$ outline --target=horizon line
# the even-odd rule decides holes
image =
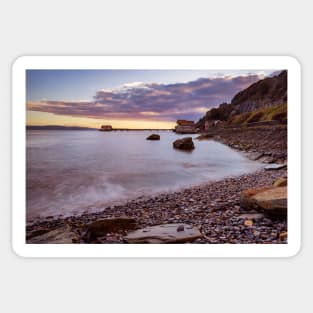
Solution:
[[[36,127],[40,128],[49,127],[53,127],[72,128],[80,128],[96,130],[100,130],[102,128],[100,127],[98,128],[85,126],[71,125],[59,125],[55,124],[39,125],[29,125],[25,124],[26,128],[29,127]],[[171,130],[175,128],[134,128],[122,127],[118,127],[116,128],[112,127],[112,131],[117,130]]]

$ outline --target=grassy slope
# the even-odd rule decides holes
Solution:
[[[283,103],[285,104],[281,104],[259,110],[254,111],[252,112],[248,112],[241,114],[233,116],[228,122],[228,124],[245,124],[253,122],[265,121],[278,120],[283,121],[287,119],[287,103]]]

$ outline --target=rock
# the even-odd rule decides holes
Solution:
[[[83,237],[84,241],[89,242],[93,241],[94,240],[98,237],[100,237],[104,236],[108,233],[110,233],[122,231],[132,230],[136,228],[136,223],[135,219],[126,217],[118,217],[116,218],[110,218],[97,220],[87,225],[84,232]]]
[[[275,187],[256,194],[251,198],[255,201],[256,206],[262,209],[267,213],[271,214],[287,216],[287,187]]]
[[[253,231],[253,235],[257,237],[261,235],[259,234],[262,232],[255,230]]]
[[[245,190],[241,192],[240,199],[240,206],[246,209],[247,209],[251,210],[256,208],[257,206],[253,197],[255,195],[258,193],[271,189],[272,189],[272,186],[265,186],[267,187],[262,187],[250,189]]]
[[[137,230],[130,233],[124,239],[129,243],[180,243],[191,242],[197,239],[202,237],[200,231],[196,228],[186,224],[165,224],[161,225],[158,225]]]
[[[264,167],[266,168],[263,169],[268,170],[277,170],[282,169],[287,167],[287,163],[282,163],[284,164],[270,164]]]
[[[147,140],[160,140],[160,135],[156,134],[152,134],[145,139]]]
[[[275,187],[282,187],[287,186],[287,178],[281,177],[280,177],[276,179],[273,185]]]
[[[257,221],[258,220],[264,218],[264,214],[260,213],[247,213],[245,214],[240,214],[242,215],[238,216],[238,219],[245,219]]]
[[[275,160],[272,156],[266,156],[264,155],[258,159],[258,161],[263,163],[272,164],[276,161]]]
[[[253,152],[251,153],[249,153],[249,158],[252,160],[258,160],[262,157],[263,157],[264,154],[263,153]]]
[[[50,230],[47,226],[47,228],[42,228],[36,229],[30,232],[28,232],[26,237],[27,241],[32,238],[38,236],[42,235],[51,231],[51,228]]]
[[[212,139],[214,136],[211,134],[201,134],[203,135],[198,135],[200,136],[196,137],[196,139],[201,140],[205,140]]]
[[[183,137],[185,138],[179,139],[173,142],[173,147],[177,149],[186,150],[193,150],[194,148],[194,144],[192,140],[192,137]]]
[[[245,220],[244,223],[245,226],[249,227],[253,226],[253,221],[251,220]]]
[[[184,225],[179,225],[177,228],[178,233],[180,231],[184,231]]]
[[[288,233],[287,232],[283,232],[279,234],[279,240],[283,241],[287,240],[288,236]]]
[[[66,225],[40,235],[33,237],[26,242],[29,244],[70,244],[79,242],[79,239],[77,234],[72,231],[70,227]]]
[[[246,209],[261,209],[265,212],[270,214],[281,215],[287,216],[287,187],[277,187],[267,186],[269,187],[264,187],[252,189],[245,190],[241,193],[240,202],[241,206]]]

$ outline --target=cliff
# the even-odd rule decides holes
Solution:
[[[216,121],[222,121],[222,124],[227,125],[236,124],[251,123],[277,120],[283,123],[286,123],[287,117],[287,71],[281,71],[278,75],[260,80],[247,88],[239,92],[232,98],[231,103],[221,103],[218,108],[213,108],[207,112],[205,116],[200,119],[197,123],[197,127],[202,131],[209,127],[214,126]]]
[[[253,84],[247,88],[240,92],[235,95],[230,104],[234,107],[235,113],[239,114],[241,113],[253,111],[278,104],[287,102],[287,71],[283,71],[278,75],[273,77],[269,77],[259,81]]]

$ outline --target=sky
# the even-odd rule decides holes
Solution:
[[[26,70],[26,93],[27,125],[56,125],[94,127],[98,128],[105,123],[117,128],[173,128],[177,119],[186,119],[196,121],[204,115],[210,108],[215,107],[224,102],[230,102],[235,94],[260,79],[272,74],[276,70],[153,70]]]

